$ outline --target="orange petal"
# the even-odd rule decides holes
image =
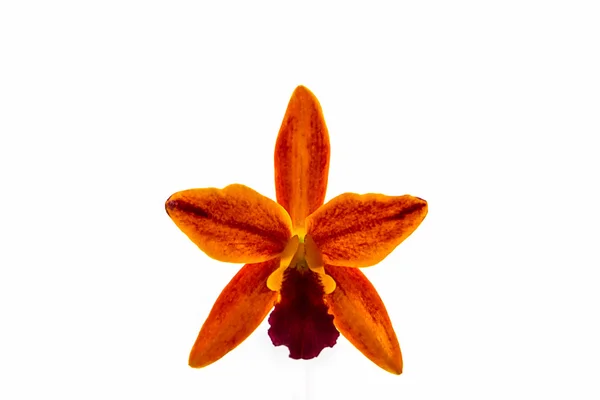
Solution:
[[[202,250],[209,256],[220,261],[240,263],[254,263],[269,260],[283,251],[291,235],[291,222],[288,214],[280,205],[244,185],[234,184],[221,189],[212,188],[187,190],[175,193],[166,201],[166,210],[177,226]]]
[[[353,268],[338,267],[326,265],[326,272],[337,282],[337,289],[332,293],[324,297],[329,306],[330,311],[334,316],[334,324],[343,336],[368,358],[380,367],[394,374],[401,374],[403,365],[400,347],[384,304],[373,286],[360,270]]]
[[[294,227],[303,230],[305,218],[323,204],[326,192],[329,166],[330,148],[328,132],[319,102],[312,92],[302,86],[298,86],[292,95],[277,138],[275,153],[275,177],[277,200],[289,213]]]
[[[279,267],[279,258],[275,258],[266,262],[255,264],[247,264],[239,271],[221,293],[203,325],[189,357],[189,365],[197,369],[208,365],[218,360],[245,340],[260,324],[271,310],[277,298],[277,293],[268,289],[266,283],[268,276]]]
[[[320,208],[306,219],[307,236],[310,235],[321,252],[324,263],[333,265],[355,267],[364,267],[374,265],[380,262],[417,228],[427,214],[427,201],[409,195],[393,197],[377,194],[370,194],[360,195],[352,193],[345,193],[333,199]]]

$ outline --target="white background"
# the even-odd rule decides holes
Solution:
[[[245,3],[182,1],[4,1],[0,4],[0,398],[123,399],[533,399],[600,399],[599,255],[600,13],[596,1],[453,1],[349,2]],[[265,322],[246,342],[212,366],[198,370],[187,367],[188,353],[216,297],[240,266],[212,262],[179,231],[164,212],[164,202],[173,192],[194,187],[222,187],[237,181],[274,199],[273,152],[276,135],[292,91],[303,83],[319,97],[330,131],[332,150],[328,199],[346,191],[417,195],[429,201],[430,213],[420,228],[385,261],[366,271],[386,304],[403,348],[405,368],[401,377],[388,374],[363,357],[344,339],[311,362],[291,361],[285,348],[271,346]]]

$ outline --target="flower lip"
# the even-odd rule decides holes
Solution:
[[[336,343],[339,333],[333,323],[333,317],[328,311],[328,307],[325,303],[323,288],[319,280],[319,275],[308,268],[298,268],[294,266],[289,268],[285,272],[281,292],[281,301],[277,303],[268,320],[271,327],[268,332],[274,346],[285,345],[289,350],[289,357],[295,359],[311,359],[317,357],[325,347],[333,347]]]

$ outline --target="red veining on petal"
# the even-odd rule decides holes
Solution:
[[[218,222],[224,226],[257,235],[268,237],[272,237],[280,242],[286,242],[289,238],[289,233],[285,231],[285,226],[281,227],[277,226],[273,228],[279,228],[279,230],[274,229],[272,230],[263,229],[252,224],[241,222],[235,220],[224,218],[225,216],[210,212],[208,209],[204,209],[184,199],[171,200],[169,199],[166,204],[167,214],[171,215],[169,212],[170,209],[176,209],[182,213],[191,214],[200,219],[211,219]]]
[[[317,357],[324,348],[334,346],[339,334],[333,323],[333,316],[328,313],[328,308],[324,301],[324,293],[317,274],[308,269],[299,269],[292,267],[286,270],[280,293],[281,301],[277,303],[269,318],[269,323],[271,327],[268,332],[273,344],[277,346],[283,345],[287,346],[290,352],[289,357],[295,359],[311,359]]]

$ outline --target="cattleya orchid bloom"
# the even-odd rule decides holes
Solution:
[[[334,346],[340,333],[368,358],[380,367],[394,374],[401,374],[403,365],[400,347],[384,304],[371,283],[359,269],[379,263],[416,229],[427,214],[427,201],[408,195],[391,197],[380,194],[341,194],[323,205],[327,186],[330,152],[328,132],[318,100],[307,88],[299,85],[292,95],[279,132],[275,149],[275,168],[276,202],[243,185],[234,184],[221,189],[211,188],[186,190],[173,194],[166,202],[167,213],[181,230],[208,256],[220,261],[245,264],[220,294],[202,327],[189,357],[189,366],[198,368],[206,366],[218,360],[245,340],[259,325],[270,312],[268,333],[275,346],[286,345],[292,359],[310,359],[318,356],[324,348]]]

